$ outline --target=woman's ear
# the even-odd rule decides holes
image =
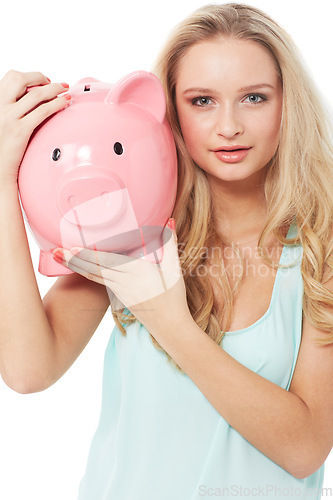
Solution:
[[[105,99],[105,103],[110,104],[116,104],[120,105],[125,104],[133,104],[151,113],[158,121],[162,123],[164,119],[166,110],[166,102],[163,88],[161,83],[157,77],[153,74],[145,71],[136,71],[120,79],[109,92]]]

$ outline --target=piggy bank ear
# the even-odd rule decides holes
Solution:
[[[108,94],[104,102],[108,104],[120,104],[129,103],[140,107],[150,112],[159,122],[163,122],[165,116],[166,106],[164,91],[161,83],[157,77],[151,73],[144,71],[137,71],[126,76],[117,82]]]

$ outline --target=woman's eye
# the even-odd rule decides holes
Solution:
[[[212,104],[212,102],[210,98],[208,97],[199,97],[192,100],[192,104],[201,107],[206,106]]]
[[[253,104],[259,104],[265,101],[267,101],[267,99],[265,96],[257,94],[250,94],[245,98],[250,100],[247,102],[251,102]]]

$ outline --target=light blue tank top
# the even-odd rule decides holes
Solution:
[[[295,478],[259,451],[238,433],[216,410],[187,375],[179,372],[168,362],[165,353],[155,348],[145,327],[137,321],[127,327],[125,337],[115,325],[105,355],[102,403],[100,421],[92,442],[85,475],[80,484],[78,500],[198,500],[204,498],[230,498],[234,497],[261,498],[320,499],[324,476],[324,466],[305,479]],[[242,330],[227,332],[222,341],[223,349],[245,366],[284,389],[289,389],[301,341],[303,284],[300,270],[302,246],[284,246],[279,264],[296,264],[289,269],[279,268],[276,275],[270,306],[264,315],[252,325]],[[296,225],[289,227],[288,238],[296,236]]]

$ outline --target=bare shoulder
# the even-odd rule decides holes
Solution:
[[[87,344],[103,318],[110,304],[106,287],[87,279],[76,273],[59,277],[52,287],[46,294],[43,299],[44,310],[55,335],[58,346],[58,351],[59,359],[57,364],[59,368],[58,379],[69,368]]]
[[[324,462],[330,452],[333,445],[333,343],[325,345],[317,345],[315,338],[321,338],[330,335],[316,328],[315,328],[303,314],[303,322],[301,343],[293,377],[289,390],[302,399],[309,409],[311,416],[311,422],[314,439],[313,444],[317,462],[314,466],[314,471],[318,469]],[[329,290],[333,291],[333,277],[324,284]]]

